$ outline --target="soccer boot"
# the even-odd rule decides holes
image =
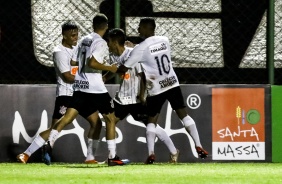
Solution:
[[[208,152],[204,150],[204,149],[200,147],[196,147],[196,150],[200,158],[204,159],[208,157]]]
[[[146,159],[145,164],[153,164],[155,161],[155,156],[156,155],[152,154]]]
[[[119,166],[124,165],[124,163],[121,159],[120,161],[120,158],[116,155],[113,159],[109,159],[108,157],[108,166],[114,166],[121,165]]]
[[[42,147],[42,160],[46,165],[50,165],[51,163],[52,148],[51,147],[49,141],[44,145]]]
[[[178,161],[179,154],[179,150],[177,148],[177,153],[175,154],[170,154],[170,158],[169,162],[172,163],[177,163]]]
[[[29,158],[29,157],[26,153],[22,153],[18,155],[17,154],[17,158],[16,156],[18,162],[26,164]]]

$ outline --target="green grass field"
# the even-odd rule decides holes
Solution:
[[[176,164],[158,163],[151,165],[146,165],[139,163],[132,163],[128,165],[109,167],[106,165],[94,165],[76,164],[56,163],[49,166],[39,163],[22,164],[18,163],[0,163],[0,183],[3,184],[9,183],[14,184],[49,183],[47,184],[60,183],[77,183],[81,184],[88,183],[102,183],[119,184],[123,183],[130,184],[144,184],[151,183],[166,184],[191,183],[195,184],[202,183],[214,183],[218,184],[223,183],[232,183],[236,184],[257,183],[255,184],[266,183],[277,184],[282,183],[282,163],[182,163]]]

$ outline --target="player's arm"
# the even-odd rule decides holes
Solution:
[[[123,65],[120,65],[117,70],[116,73],[126,73],[127,72],[129,68]]]
[[[75,75],[71,74],[71,72],[69,71],[62,73],[63,78],[64,82],[69,83],[73,83],[75,78]]]
[[[138,62],[142,61],[143,53],[144,53],[145,45],[138,44],[140,45],[135,46],[133,50],[131,51],[130,56],[127,61],[125,61],[124,65],[122,65],[117,69],[117,73],[123,73],[127,72],[127,70],[134,67]]]
[[[115,65],[107,65],[99,63],[95,58],[95,57],[92,56],[89,60],[88,65],[91,68],[98,70],[107,71],[111,71],[109,72],[115,73],[117,70],[117,66]]]
[[[87,65],[91,68],[98,70],[107,71],[111,71],[109,72],[115,73],[117,69],[117,66],[113,64],[114,65],[103,64],[107,62],[104,62],[105,56],[108,56],[109,54],[109,50],[106,41],[102,40],[104,41],[101,41],[96,44],[96,48],[100,48],[98,49],[93,49],[93,51],[91,54],[91,56],[87,63]]]
[[[69,83],[73,83],[74,81],[74,75],[71,74],[70,67],[70,61],[69,59],[63,52],[59,51],[58,52],[54,52],[54,61],[56,64],[64,82]]]
[[[146,104],[146,80],[144,72],[139,73],[138,75],[140,78],[140,97],[139,97],[141,102],[143,105]]]
[[[70,61],[71,66],[78,66],[78,62],[77,62],[73,60]]]

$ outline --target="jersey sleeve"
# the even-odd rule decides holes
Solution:
[[[95,58],[98,62],[103,64],[106,61],[104,60],[109,58],[107,58],[109,55],[109,51],[106,41],[102,40],[100,41],[95,44],[94,44],[96,49],[91,49],[92,51],[91,55]],[[100,49],[97,49],[98,48]]]
[[[141,73],[144,72],[142,67],[140,63],[138,63],[135,67],[135,68],[137,72],[137,73]]]
[[[70,61],[69,59],[64,52],[60,51],[56,52],[54,52],[54,62],[56,62],[56,64],[60,72],[63,73],[70,71]]]
[[[73,49],[73,53],[71,59],[73,61],[77,62],[78,61],[77,57],[78,59],[77,55],[78,57],[78,46],[75,46]]]
[[[138,62],[142,62],[143,56],[143,52],[144,54],[145,49],[143,45],[140,44],[135,47],[134,48],[131,52],[129,57],[127,61],[125,61],[124,66],[126,66],[128,68],[133,68]]]

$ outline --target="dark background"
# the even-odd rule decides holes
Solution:
[[[187,18],[207,18],[209,19],[220,18],[222,22],[222,26],[223,46],[225,66],[222,68],[175,68],[181,83],[185,84],[268,84],[268,69],[240,69],[238,66],[260,22],[264,12],[267,10],[268,0],[235,0],[222,0],[222,13],[192,13],[170,12],[153,12],[151,1],[145,0],[135,0],[133,4],[131,0],[121,0],[121,28],[125,29],[125,16],[132,16],[172,17]],[[0,83],[5,84],[55,84],[56,81],[54,68],[41,65],[36,59],[34,55],[32,38],[31,13],[31,1],[8,0],[10,1],[0,1],[0,26],[1,30],[0,37]],[[109,28],[114,28],[114,0],[106,0],[100,4],[100,12],[105,13],[109,19]],[[275,69],[275,84],[282,84],[282,79],[279,75],[281,69]],[[137,43],[141,40],[130,36],[129,40]]]

